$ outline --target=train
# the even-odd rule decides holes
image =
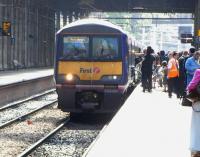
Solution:
[[[98,19],[81,19],[69,24],[61,29],[56,34],[56,48],[55,71],[56,90],[58,95],[58,108],[65,112],[76,113],[92,112],[93,113],[112,113],[117,111],[120,107],[124,99],[124,96],[129,88],[134,84],[134,75],[135,57],[133,51],[140,51],[140,47],[134,44],[131,37],[120,27],[110,22]]]

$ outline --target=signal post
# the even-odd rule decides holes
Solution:
[[[11,36],[11,22],[9,21],[3,21],[2,24],[2,36]]]

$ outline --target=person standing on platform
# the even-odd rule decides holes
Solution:
[[[141,69],[142,75],[142,83],[143,91],[144,93],[147,88],[148,92],[151,92],[152,88],[152,77],[153,71],[152,73],[153,67],[153,65],[155,61],[155,57],[151,54],[154,52],[152,48],[150,46],[148,47],[147,48],[146,54],[142,63]]]
[[[193,56],[196,50],[194,49],[196,48],[190,48],[189,50],[189,54],[188,58]]]
[[[160,60],[162,64],[163,61],[167,61],[167,57],[166,56],[165,51],[160,51]]]
[[[200,97],[194,101],[193,104],[192,118],[191,123],[191,130],[190,135],[191,133],[190,143],[191,157],[200,157]],[[194,90],[196,90],[197,87],[200,82],[200,69],[197,69],[194,74],[194,76],[190,83],[189,84],[187,88],[188,91],[191,92]]]
[[[196,51],[193,56],[187,59],[185,65],[187,80],[187,85],[189,84],[193,77],[195,70],[200,68],[199,59],[200,55],[200,51]]]
[[[179,69],[178,62],[177,57],[178,59],[178,54],[177,52],[173,52],[172,56],[168,63],[168,76],[167,74],[168,81],[167,79],[168,85],[168,95],[170,99],[172,96],[172,95],[173,89],[177,95],[177,98],[181,97],[180,96],[178,86]]]
[[[180,91],[179,89],[180,93],[180,96],[183,97],[186,95],[186,84],[187,86],[186,79],[186,74],[185,63],[188,57],[189,57],[188,52],[189,51],[184,51],[182,55],[179,59],[178,61],[179,63],[179,85]]]

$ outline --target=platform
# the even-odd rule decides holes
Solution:
[[[44,69],[28,69],[24,70],[12,71],[0,72],[0,107],[2,107],[14,101],[20,100],[50,89],[55,88],[55,83],[53,77],[53,69],[46,69],[42,68]]]
[[[4,86],[16,83],[18,83],[31,80],[40,78],[45,77],[52,76],[54,71],[53,70],[52,68],[44,69],[44,68],[42,69],[28,69],[24,70],[12,71],[0,72],[0,86]]]
[[[167,94],[160,89],[154,89],[152,93],[143,93],[142,88],[138,86],[119,111],[107,127],[101,132],[99,136],[85,153],[84,156],[91,157],[189,157],[190,155],[189,147],[191,111],[191,107],[182,107],[180,104],[180,99],[177,99],[175,95],[170,99]]]

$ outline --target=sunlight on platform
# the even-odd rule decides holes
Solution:
[[[89,157],[106,156],[123,157],[121,156],[130,157],[186,157],[190,156],[189,145],[190,122],[191,116],[191,108],[185,107],[180,106],[180,99],[176,99],[175,95],[169,100],[167,93],[162,92],[161,89],[156,89],[151,93],[143,93],[141,87],[137,87],[133,94],[129,98],[125,104],[122,108],[117,114],[107,128],[102,134],[97,143],[88,155]]]

